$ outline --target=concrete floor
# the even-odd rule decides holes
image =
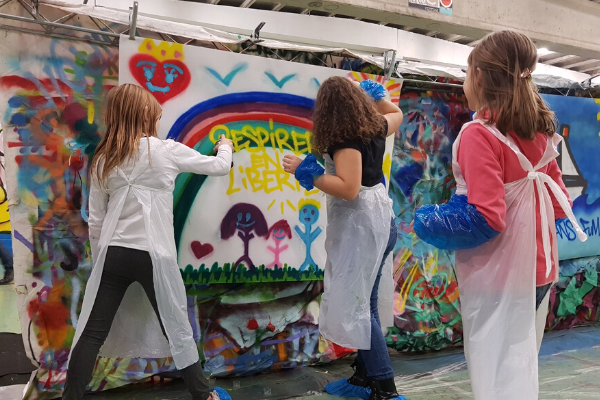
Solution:
[[[540,400],[589,400],[600,399],[600,327],[588,327],[565,331],[548,333],[545,338],[540,356]],[[472,399],[470,384],[462,349],[454,348],[442,352],[417,355],[406,355],[391,351],[398,390],[410,400],[455,400]],[[280,400],[284,399],[325,400],[339,399],[322,393],[322,388],[329,382],[350,375],[350,359],[344,359],[327,365],[267,374],[253,377],[216,380],[216,384],[229,390],[234,400]],[[86,400],[190,400],[181,379],[162,383],[158,379],[153,383],[146,383],[86,396]],[[0,389],[0,400],[18,400],[24,386],[13,386]],[[266,396],[265,389],[271,393]]]
[[[17,296],[16,295],[14,283],[7,285],[0,285],[0,304],[2,308],[0,312],[1,317],[0,320],[0,332],[5,333],[21,333],[21,329],[17,309],[16,300]],[[3,267],[0,266],[0,277],[3,277],[4,273]]]

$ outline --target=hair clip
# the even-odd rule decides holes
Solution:
[[[523,79],[531,80],[530,79],[532,78],[532,74],[529,68],[527,68],[521,73],[520,77]]]

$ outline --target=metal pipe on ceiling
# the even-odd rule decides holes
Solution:
[[[116,33],[108,32],[69,25],[62,24],[58,23],[36,20],[31,18],[22,17],[8,14],[0,13],[0,18],[35,24],[49,27],[66,29],[78,31],[93,34],[103,35],[105,36],[118,38],[120,35]]]
[[[10,30],[28,34],[39,35],[39,36],[70,40],[79,40],[84,42],[107,46],[116,47],[119,45],[118,41],[114,42],[108,41],[106,42],[93,39],[89,39],[78,37],[66,35],[55,33],[49,33],[42,31],[38,31],[26,28],[19,27],[8,25],[0,24],[0,30]]]

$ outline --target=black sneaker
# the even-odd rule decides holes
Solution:
[[[405,397],[398,394],[396,388],[395,384],[394,379],[389,379],[385,380],[371,380],[371,394],[368,400],[407,400]]]
[[[12,270],[6,270],[5,273],[4,277],[1,279],[0,280],[0,285],[6,285],[12,283],[14,279],[14,270],[10,269]]]
[[[367,373],[366,368],[356,360],[350,365],[354,370],[354,374],[348,380],[349,383],[353,385],[366,388],[370,387],[370,381],[368,377],[367,378]]]

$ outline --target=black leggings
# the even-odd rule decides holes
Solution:
[[[79,400],[83,397],[85,389],[91,379],[95,363],[100,349],[109,333],[114,318],[128,287],[135,282],[139,282],[145,291],[158,317],[159,315],[153,281],[152,261],[148,252],[120,247],[108,247],[101,281],[90,316],[78,342],[72,352],[69,368],[67,374],[63,400]],[[208,400],[210,393],[207,380],[204,378],[201,363],[197,362],[181,371],[185,382],[194,400]],[[165,331],[159,316],[159,321],[164,334]]]

